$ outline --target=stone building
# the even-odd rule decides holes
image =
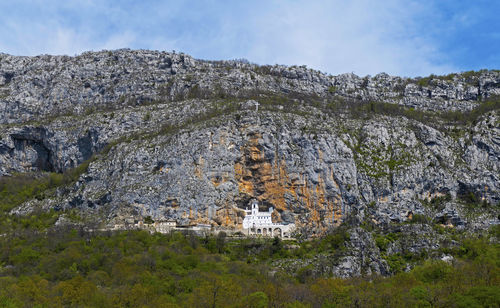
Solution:
[[[177,224],[178,223],[174,220],[160,220],[162,221],[158,221],[154,222],[153,226],[156,232],[165,233],[167,233],[176,228]]]
[[[243,228],[244,234],[249,235],[256,235],[272,237],[276,236],[286,238],[290,238],[290,234],[295,228],[295,224],[280,224],[272,222],[272,215],[273,209],[271,206],[267,212],[260,212],[257,200],[253,199],[250,202],[251,207],[250,211],[247,207],[245,210],[246,215],[243,221]]]

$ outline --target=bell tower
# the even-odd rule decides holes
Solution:
[[[257,215],[259,210],[258,204],[257,200],[253,199],[251,202],[252,215]]]

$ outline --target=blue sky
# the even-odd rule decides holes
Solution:
[[[181,51],[200,59],[227,59],[244,58],[259,64],[272,64],[303,65],[332,74],[351,72],[362,75],[386,72],[393,75],[420,76],[486,68],[500,70],[500,1],[423,0],[419,1],[375,0],[328,1],[300,0],[279,1],[267,0],[186,1],[132,0],[119,1],[97,0],[64,1],[46,0],[1,0],[0,5],[0,52],[18,55],[59,54],[75,55],[84,51],[123,48]]]

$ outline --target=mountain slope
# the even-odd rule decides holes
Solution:
[[[368,224],[383,227],[422,219],[460,229],[482,230],[499,223],[500,181],[500,99],[500,71],[484,71],[415,79],[392,77],[385,74],[362,78],[352,74],[329,76],[303,67],[259,66],[238,61],[211,62],[194,59],[186,55],[147,51],[119,50],[84,54],[76,57],[15,57],[1,54],[0,71],[0,114],[0,173],[5,181],[19,173],[42,174],[67,172],[86,162],[74,180],[55,185],[13,209],[12,214],[26,215],[34,211],[55,209],[62,213],[56,224],[96,224],[109,229],[135,219],[174,220],[183,225],[202,223],[229,230],[239,230],[249,200],[256,197],[263,208],[275,207],[274,221],[297,224],[299,233],[305,237],[328,233],[343,222],[354,228]],[[351,232],[353,262],[365,262],[362,253],[367,246],[379,261],[381,249],[375,245],[375,236],[359,228]],[[403,234],[425,234],[413,244],[416,252],[439,247],[440,241],[433,229],[405,227]],[[370,265],[376,273],[388,271],[378,261]],[[76,211],[81,219],[71,222],[69,211]],[[361,265],[346,274],[361,274]],[[436,237],[437,241],[426,241],[424,237]]]

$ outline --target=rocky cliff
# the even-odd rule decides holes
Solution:
[[[349,219],[354,226],[351,245],[359,263],[365,247],[375,247],[374,239],[358,227],[364,223],[385,226],[425,218],[432,222],[459,229],[480,230],[499,223],[500,183],[500,114],[499,109],[500,71],[471,72],[411,79],[379,74],[373,77],[361,77],[351,74],[332,76],[303,67],[260,66],[242,61],[202,61],[183,54],[147,51],[118,50],[86,53],[76,57],[58,56],[19,57],[2,54],[0,60],[0,176],[9,177],[18,173],[66,172],[86,161],[89,165],[76,182],[45,192],[42,198],[33,199],[14,209],[12,213],[23,215],[36,209],[77,210],[84,216],[98,220],[102,226],[111,226],[131,218],[141,219],[149,216],[154,220],[174,219],[181,225],[201,223],[239,230],[249,199],[256,198],[263,208],[275,207],[274,221],[296,224],[304,237],[324,234]],[[440,245],[425,241],[417,244],[416,252]],[[383,265],[374,261],[374,272],[384,272]],[[358,265],[354,273],[359,273],[364,266]]]
[[[285,94],[296,93],[315,95],[327,99],[335,97],[382,101],[430,110],[469,110],[477,106],[479,101],[500,94],[500,71],[484,71],[477,73],[451,74],[447,76],[413,79],[390,76],[384,73],[371,77],[359,77],[353,74],[332,76],[300,66],[260,66],[241,61],[209,61],[197,60],[185,54],[148,51],[116,50],[118,51],[88,52],[76,57],[56,56],[19,57],[0,54],[0,100],[1,123],[19,123],[62,114],[85,114],[101,109],[121,109],[128,105],[140,105],[152,101],[186,97],[190,94],[200,97],[218,94],[230,97],[243,97],[249,93],[266,92]]]

